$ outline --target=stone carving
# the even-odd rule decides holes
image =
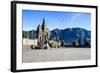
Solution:
[[[42,47],[47,44],[48,44],[50,35],[50,33],[46,25],[45,19],[43,19],[42,25],[39,24],[37,28],[36,35],[37,35],[36,38],[38,39],[37,44],[37,46],[41,46]]]

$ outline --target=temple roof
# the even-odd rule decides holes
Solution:
[[[47,30],[46,21],[45,23],[45,19],[44,17],[42,25],[42,29],[43,31]]]
[[[37,28],[37,33],[42,32],[42,30],[40,24],[39,24]]]

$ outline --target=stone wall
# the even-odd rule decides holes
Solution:
[[[37,46],[37,39],[32,40],[34,39],[25,39],[24,37],[23,41],[23,45],[32,45]]]

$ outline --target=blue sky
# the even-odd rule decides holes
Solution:
[[[89,13],[84,13],[80,12],[82,13],[78,12],[62,12],[48,11],[43,11],[29,10],[24,10],[22,11],[23,17],[22,15],[23,25],[23,30],[28,31],[33,29],[36,30],[37,26],[40,24],[41,25],[43,21],[43,18],[45,18],[47,26],[49,30],[52,30],[56,28],[60,29],[71,28],[77,28],[75,27],[83,28],[89,30],[91,30],[91,14]]]

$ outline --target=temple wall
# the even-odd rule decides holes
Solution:
[[[37,46],[37,39],[32,40],[34,39],[25,39],[24,37],[23,41],[23,45],[33,45]]]

